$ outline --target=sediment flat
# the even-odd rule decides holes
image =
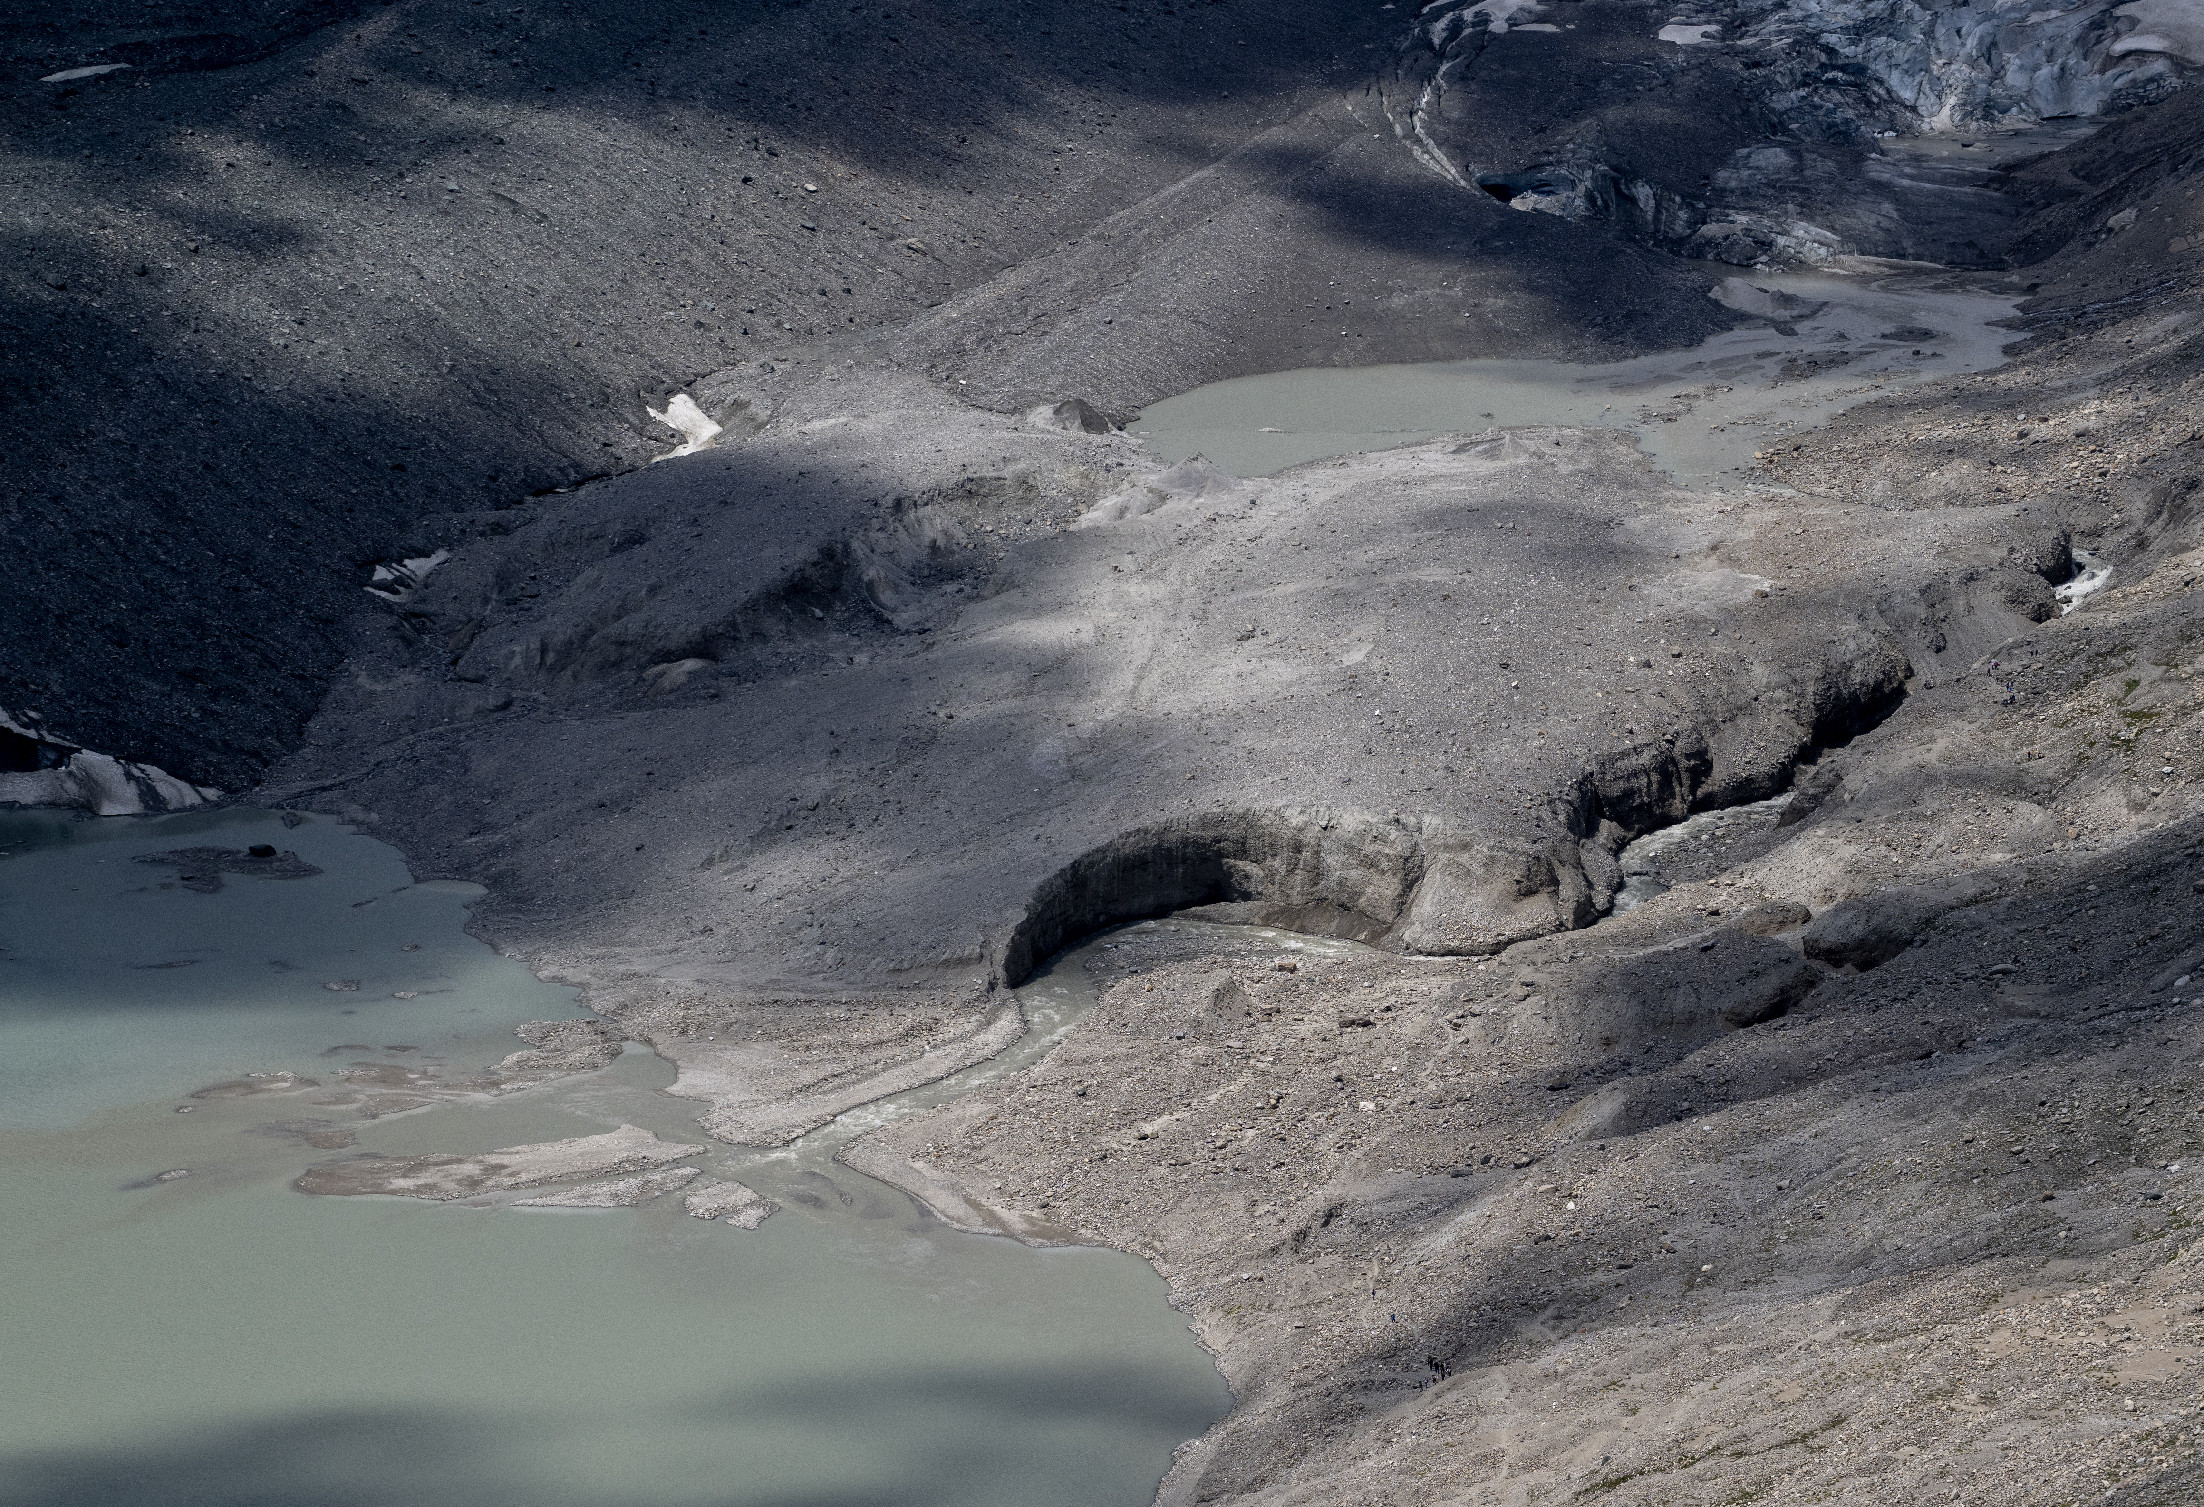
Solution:
[[[598,1135],[512,1147],[475,1155],[361,1156],[320,1164],[295,1179],[293,1186],[306,1193],[352,1196],[373,1194],[450,1201],[475,1195],[532,1188],[564,1180],[636,1172],[695,1155],[701,1148],[663,1140],[635,1126],[627,1125]],[[663,1191],[675,1184],[637,1183]]]

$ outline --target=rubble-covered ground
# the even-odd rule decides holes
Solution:
[[[2106,855],[1998,866],[1961,910],[1926,905],[1901,927],[1912,945],[1866,972],[1817,965],[1805,908],[1784,895],[1784,850],[1708,881],[1683,884],[1619,920],[1475,962],[1305,951],[1132,926],[1095,965],[1103,999],[1072,1039],[1031,1073],[884,1132],[855,1160],[927,1193],[966,1224],[1121,1245],[1157,1262],[1242,1399],[1236,1415],[1183,1458],[1165,1500],[1712,1503],[1747,1498],[2027,1502],[2189,1500],[2195,1492],[2204,1296],[2189,1231],[2199,1208],[2197,1092],[2204,1047],[2184,1002],[2200,973],[2197,824],[2192,820]],[[2158,916],[2147,941],[2107,921],[2140,910]]]
[[[1077,26],[1019,6],[529,12],[407,1],[364,10],[262,6],[122,30],[87,11],[9,29],[7,325],[20,465],[1,570],[24,632],[0,679],[0,772],[43,791],[77,761],[335,813],[402,846],[419,871],[487,882],[476,925],[544,974],[584,985],[601,1022],[539,1028],[529,1074],[603,1061],[614,1036],[650,1042],[715,1135],[765,1145],[997,1051],[1019,1028],[1010,988],[1094,932],[1098,1007],[1036,1067],[858,1143],[849,1158],[980,1227],[1121,1245],[1154,1260],[1232,1382],[1239,1406],[1179,1459],[1166,1501],[2177,1503],[2198,1496],[2197,988],[2204,971],[2197,486],[2204,477],[2204,99],[2181,6],[1664,13],[1610,0],[1393,9],[1141,2]],[[1972,287],[2017,303],[2009,364],[1887,391],[1762,450],[1750,479],[1679,491],[1611,429],[1489,428],[1249,480],[1157,461],[1118,426],[1143,404],[1229,375],[1464,356],[1612,357],[1750,328],[1823,375],[1846,354],[1713,289],[1787,264]],[[1931,366],[1942,330],[1887,332]]]
[[[2196,489],[2203,460],[2194,266],[2166,248],[2204,232],[2188,166],[2130,184],[2089,231],[2031,273],[2030,338],[2009,368],[1861,407],[1763,460],[1795,492],[1780,504],[1833,571],[1857,548],[1820,532],[1829,508],[1887,508],[1890,525],[2005,500],[2051,514],[2078,548],[2116,564],[2103,589],[2020,631],[1915,650],[1907,701],[1879,726],[1800,765],[1788,799],[1734,821],[1702,816],[1624,854],[1624,865],[1672,885],[1629,913],[1473,960],[1302,953],[1134,926],[1095,959],[1103,1000],[1076,1037],[1031,1074],[889,1132],[859,1155],[982,1221],[1127,1245],[1165,1268],[1244,1402],[1181,1461],[1165,1500],[1708,1503],[1742,1500],[2186,1503],[2199,1494],[2204,1303],[2194,1242],[2204,1046],[2192,1015],[2204,972]],[[2193,162],[2195,107],[2180,101],[2105,133],[2158,131],[2167,162]],[[2073,165],[2102,181],[2102,140]]]

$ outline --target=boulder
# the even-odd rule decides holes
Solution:
[[[1113,432],[1114,427],[1107,418],[1085,400],[1076,397],[1066,399],[1052,405],[1042,405],[1028,412],[1028,421],[1040,428],[1060,430],[1064,432],[1102,435]]]

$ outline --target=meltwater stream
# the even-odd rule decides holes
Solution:
[[[1220,1417],[1230,1398],[1147,1266],[1109,1250],[1040,1250],[949,1230],[896,1192],[830,1160],[862,1115],[779,1156],[708,1144],[659,1058],[635,1048],[604,1072],[507,1095],[405,1110],[407,1082],[476,1072],[516,1047],[514,1023],[578,1014],[573,998],[463,935],[465,886],[412,883],[395,851],[324,819],[286,828],[272,812],[225,812],[125,821],[0,813],[0,1439],[0,1502],[10,1507],[400,1507],[684,1507],[688,1504],[1145,1504],[1176,1447]],[[470,1151],[601,1131],[621,1122],[646,1125],[777,1198],[784,1210],[754,1232],[685,1217],[675,1196],[631,1210],[530,1210],[297,1194],[289,1181],[336,1146],[375,1152]],[[316,877],[222,873],[218,890],[143,857],[178,848],[294,850]],[[1079,1004],[1069,969],[1028,996],[1036,1052]]]
[[[1957,287],[1930,268],[1855,260],[1845,271],[1758,273],[1728,279],[1714,291],[1719,302],[1764,321],[1715,335],[1698,346],[1600,365],[1536,360],[1488,360],[1289,371],[1213,383],[1154,404],[1128,426],[1165,460],[1179,462],[1198,454],[1237,476],[1266,476],[1308,461],[1514,426],[1561,425],[1625,430],[1679,486],[1712,487],[1755,479],[1754,452],[1817,426],[1842,409],[1935,377],[2000,367],[2015,333],[1998,325],[2017,311],[2015,299]]]

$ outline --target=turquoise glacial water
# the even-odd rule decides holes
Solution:
[[[514,1023],[577,1014],[573,998],[463,934],[467,886],[413,883],[396,851],[320,818],[289,829],[268,812],[219,812],[141,821],[0,812],[0,1493],[5,1507],[805,1507],[850,1504],[1141,1507],[1179,1444],[1212,1424],[1230,1402],[1220,1378],[1144,1262],[1102,1249],[1039,1250],[948,1229],[901,1195],[808,1149],[773,1159],[710,1145],[692,1122],[699,1106],[663,1095],[672,1070],[640,1047],[603,1072],[492,1100],[472,1099],[359,1122],[335,1073],[354,1065],[462,1076],[515,1049]],[[674,1196],[631,1210],[531,1210],[303,1196],[288,1186],[302,1168],[335,1153],[302,1137],[349,1129],[360,1151],[468,1150],[602,1130],[625,1122],[698,1144],[701,1164],[753,1178],[785,1207],[756,1232],[686,1218]],[[229,875],[213,895],[182,887],[174,870],[132,861],[162,849],[259,843],[290,849],[325,872],[298,880]],[[267,1096],[188,1098],[202,1085],[288,1070],[318,1081]]]

